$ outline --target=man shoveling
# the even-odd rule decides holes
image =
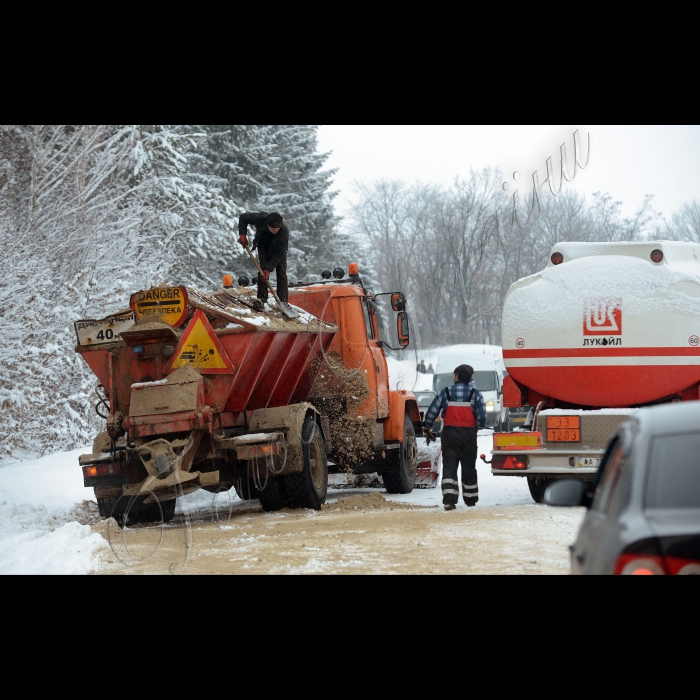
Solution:
[[[280,214],[276,212],[249,212],[239,215],[239,235],[238,242],[246,249],[248,245],[247,233],[249,225],[255,226],[256,231],[253,241],[252,250],[258,249],[258,254],[262,275],[258,275],[258,285],[257,298],[254,303],[255,308],[261,309],[268,298],[268,284],[270,272],[276,271],[277,279],[277,295],[282,302],[288,303],[287,255],[289,239],[289,230]]]

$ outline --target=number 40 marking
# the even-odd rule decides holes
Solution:
[[[108,329],[99,331],[96,337],[99,340],[110,340],[114,338],[114,334],[112,329]]]

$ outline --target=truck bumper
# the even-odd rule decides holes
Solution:
[[[580,450],[576,451],[538,449],[524,451],[513,450],[493,452],[491,473],[495,475],[522,476],[531,477],[541,476],[547,478],[576,477],[591,479],[598,469],[604,450]],[[523,465],[527,466],[520,468],[501,468],[505,466]]]
[[[491,469],[491,474],[496,475],[531,477],[562,478],[577,478],[592,479],[598,469],[583,468],[563,470],[559,468],[552,467],[546,468],[514,470]]]

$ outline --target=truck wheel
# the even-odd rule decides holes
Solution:
[[[132,501],[131,497],[122,495],[97,498],[98,507],[101,517],[105,518],[114,517],[120,527],[124,528],[127,507],[131,504],[128,515],[128,525],[143,523],[158,523],[162,521],[166,523],[171,521],[174,515],[176,504],[176,499],[160,502],[160,509],[158,503],[144,504],[145,499],[149,496],[139,496]]]
[[[290,508],[307,508],[320,510],[326,498],[328,487],[328,467],[326,451],[323,436],[313,417],[307,415],[302,430],[302,448],[303,472],[290,474],[285,477],[285,486],[289,500]]]
[[[554,481],[554,479],[543,478],[539,477],[527,477],[528,486],[532,497],[537,503],[544,503],[544,493],[548,485]]]
[[[404,439],[400,449],[394,452],[399,452],[399,463],[398,468],[394,471],[385,471],[381,474],[387,493],[410,493],[414,488],[417,472],[417,449],[415,431],[410,416],[406,415],[404,423]]]
[[[270,475],[266,480],[263,476],[260,481],[260,489],[256,488],[262,508],[267,512],[280,510],[287,505],[287,496],[283,477]]]
[[[248,477],[235,480],[234,486],[236,493],[241,500],[253,500],[259,498],[259,492],[251,480]]]

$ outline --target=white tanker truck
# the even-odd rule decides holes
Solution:
[[[700,399],[700,244],[664,241],[637,243],[556,243],[545,270],[514,282],[505,297],[502,320],[502,343],[507,374],[502,388],[505,407],[532,406],[526,430],[494,433],[491,466],[492,475],[526,476],[532,497],[539,503],[551,479],[574,476],[592,480],[610,437],[635,408],[663,402]]]

